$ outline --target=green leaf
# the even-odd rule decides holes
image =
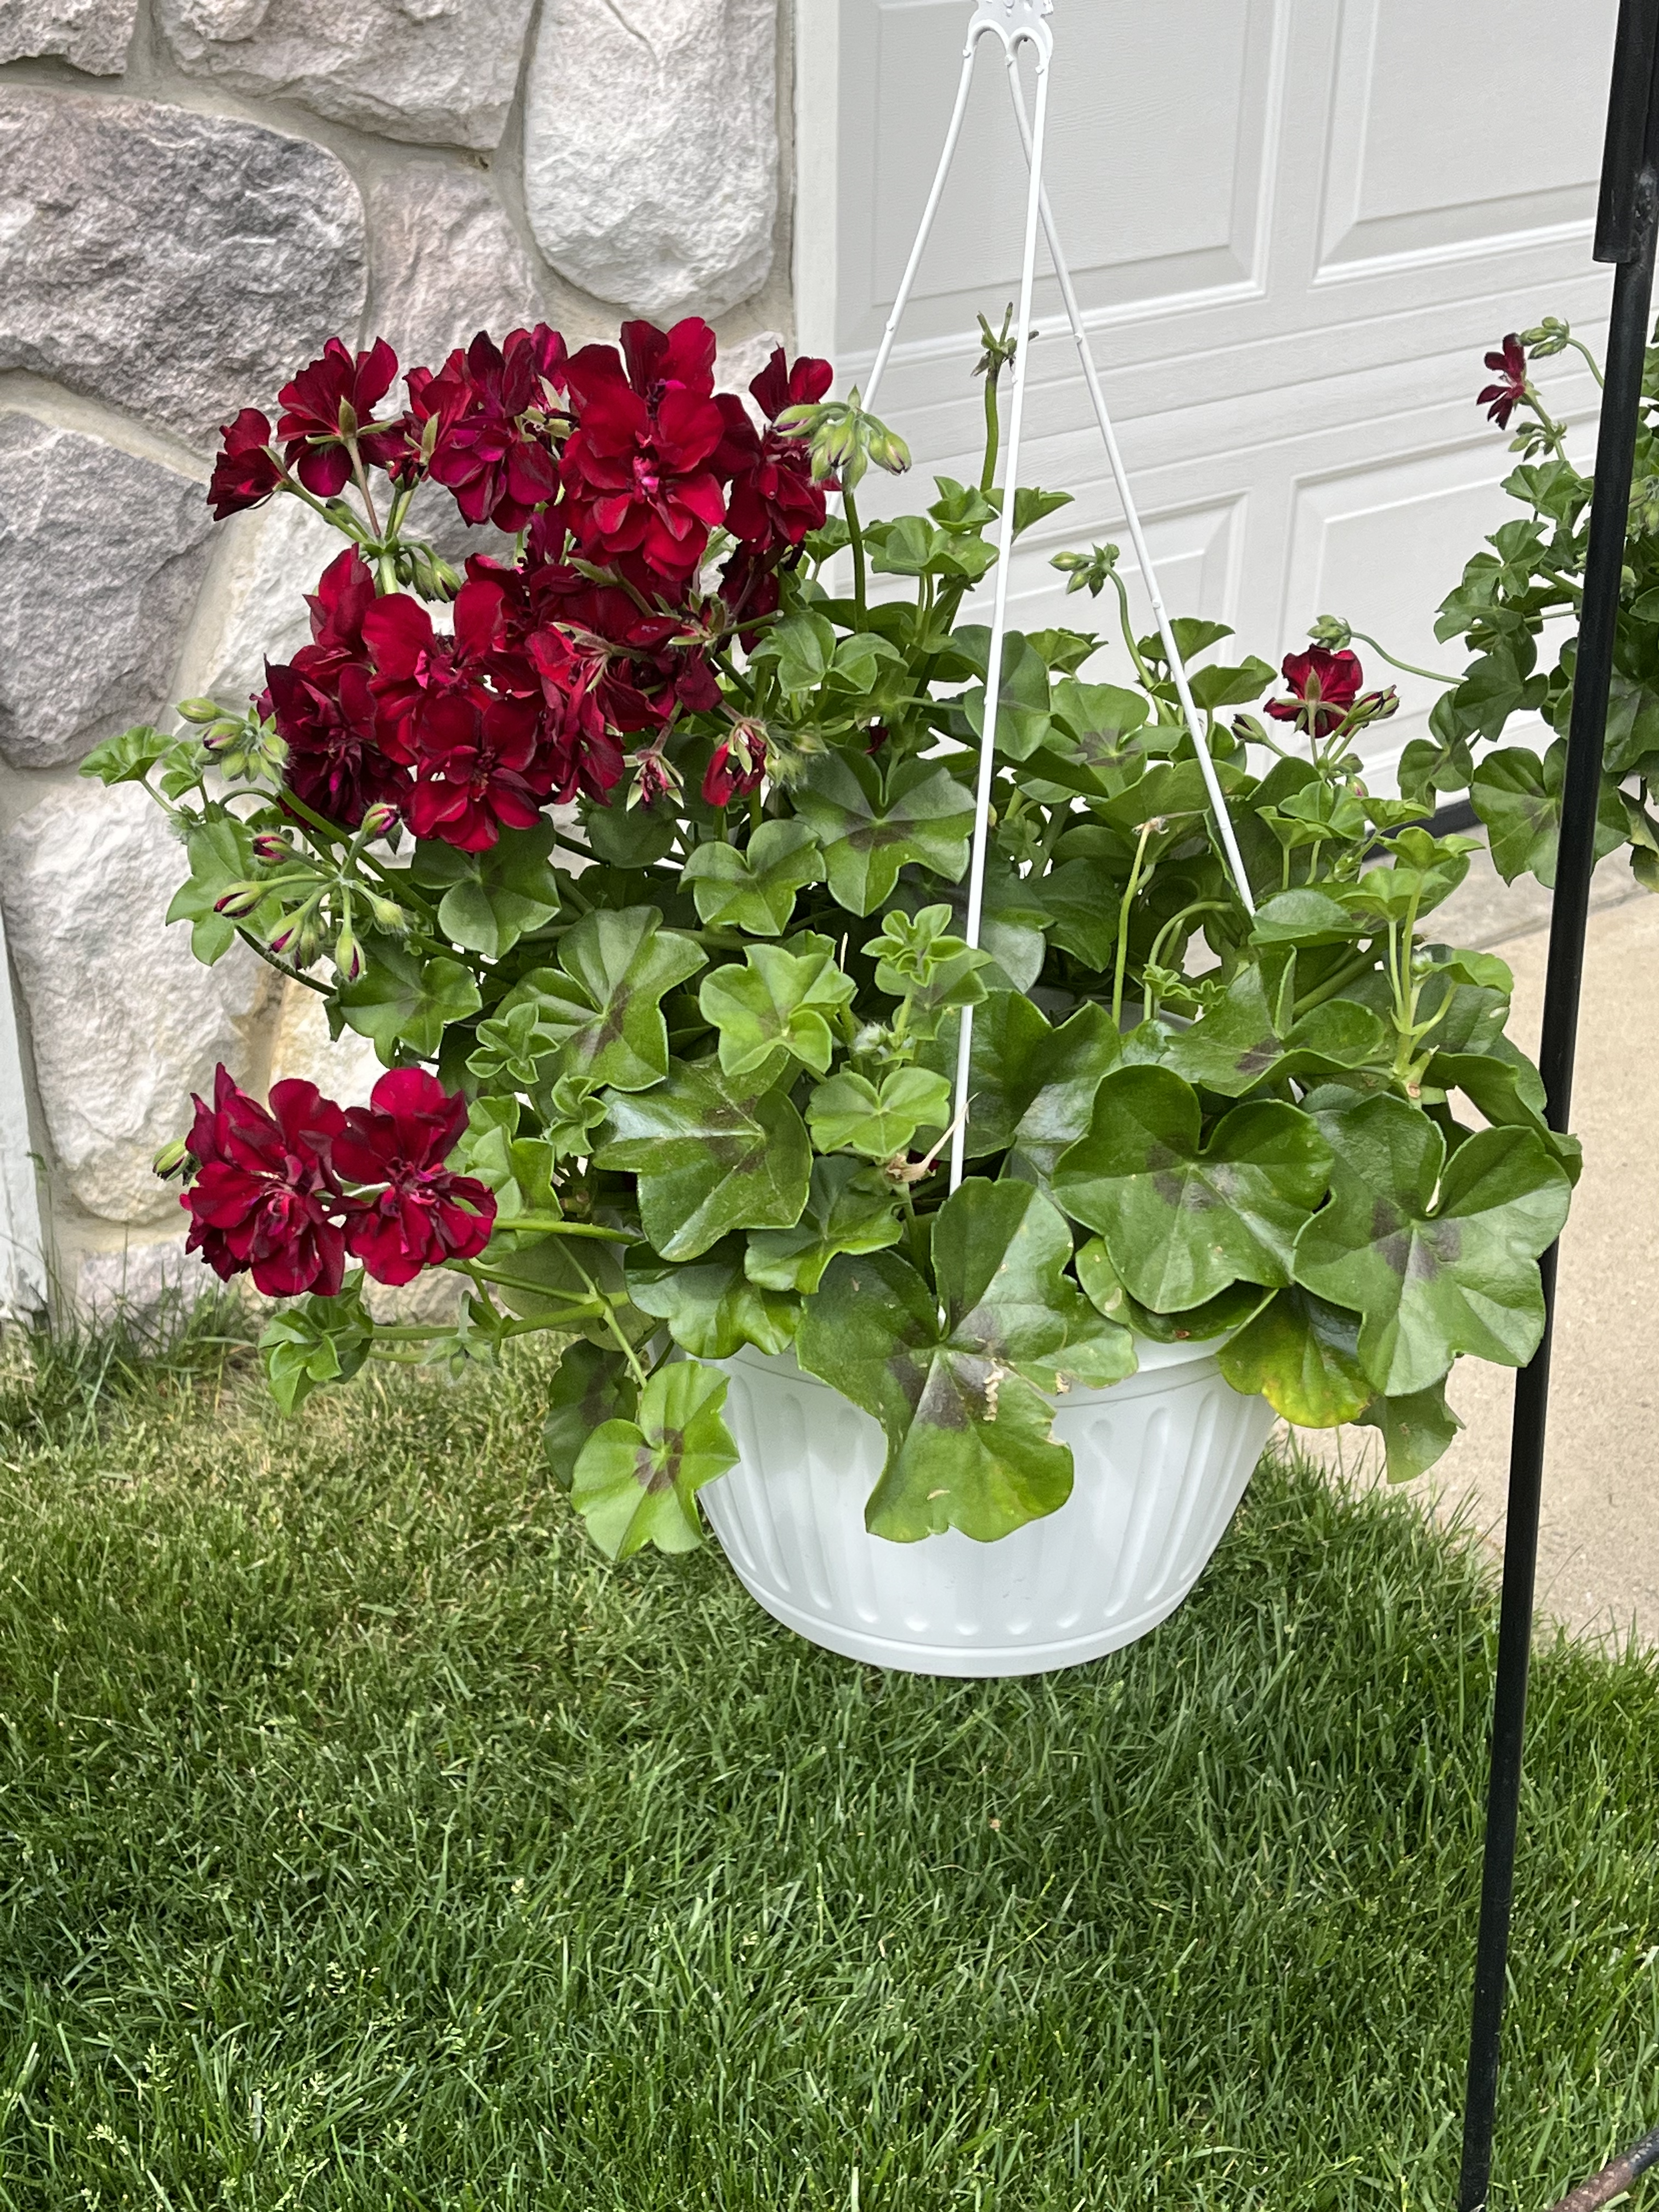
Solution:
[[[502,829],[495,845],[484,853],[469,854],[433,840],[416,843],[412,877],[422,888],[443,891],[438,910],[439,927],[453,943],[494,960],[555,916],[562,902],[550,859],[556,834],[551,823],[525,830]]]
[[[627,1287],[635,1305],[665,1323],[676,1344],[696,1357],[714,1359],[728,1358],[747,1343],[771,1354],[783,1352],[793,1339],[799,1310],[793,1296],[757,1285],[744,1275],[744,1240],[733,1235],[690,1264],[678,1265],[636,1253],[627,1264]]]
[[[684,1261],[699,1257],[735,1229],[793,1227],[801,1216],[809,1192],[811,1154],[805,1127],[791,1103],[775,1091],[746,1102],[729,1090],[711,1060],[674,1064],[665,1085],[638,1095],[611,1092],[605,1132],[594,1156],[599,1166],[635,1173],[644,1233],[662,1259]]]
[[[1102,858],[1082,855],[1066,860],[1032,887],[1049,917],[1047,934],[1052,943],[1099,975],[1111,971],[1116,947],[1121,897],[1128,870],[1120,876]]]
[[[1051,736],[1050,676],[1046,661],[1022,633],[1011,630],[1004,638],[996,740],[998,752],[1007,759],[1027,761]],[[977,738],[983,737],[986,690],[982,684],[968,692],[960,702],[969,726]],[[988,634],[982,653],[988,653]]]
[[[199,781],[198,769],[204,757],[198,736],[169,736],[148,725],[137,726],[100,742],[80,762],[78,773],[110,787],[129,781],[143,781],[158,763],[167,763],[178,769],[191,768],[191,782]]]
[[[665,994],[707,963],[705,954],[693,939],[661,929],[662,914],[653,907],[632,907],[586,914],[561,940],[558,969],[534,969],[501,1000],[498,1018],[526,1004],[534,1006],[536,1026],[552,1048],[561,1048],[562,1067],[617,1091],[641,1091],[663,1079],[669,1065],[667,1032],[659,1002]]]
[[[801,693],[816,688],[824,679],[833,659],[836,641],[836,629],[826,616],[804,609],[779,622],[759,643],[751,657],[756,662],[769,661],[774,665],[780,686],[786,693]]]
[[[1302,1078],[1324,1076],[1363,1066],[1388,1066],[1394,1045],[1376,1012],[1351,1000],[1335,1000],[1313,1009],[1285,1036],[1279,1035],[1269,1002],[1267,981],[1259,967],[1241,967],[1218,1003],[1187,1030],[1176,1033],[1163,1055],[1163,1063],[1190,1084],[1228,1097],[1238,1097],[1259,1085],[1291,1075]]]
[[[1260,946],[1286,945],[1316,946],[1348,942],[1372,933],[1369,923],[1329,891],[1304,886],[1278,893],[1261,902],[1251,927],[1252,941]]]
[[[764,821],[752,834],[745,848],[711,841],[696,847],[683,872],[682,882],[691,892],[700,919],[707,925],[739,929],[752,936],[781,937],[790,920],[799,888],[823,879],[825,868],[814,831],[806,823],[793,818]]]
[[[1360,1367],[1356,1352],[1359,1316],[1295,1286],[1277,1291],[1267,1304],[1219,1350],[1217,1356],[1224,1376],[1234,1389],[1246,1395],[1262,1394],[1281,1417],[1297,1426],[1330,1429],[1357,1419],[1375,1397],[1375,1389]]]
[[[1538,1071],[1508,1038],[1499,1036],[1480,1052],[1434,1052],[1423,1075],[1425,1084],[1449,1091],[1460,1090],[1493,1126],[1516,1126],[1533,1129],[1576,1185],[1582,1168],[1582,1147],[1577,1138],[1552,1130],[1545,1116],[1545,1091]]]
[[[614,1559],[626,1559],[649,1543],[665,1553],[691,1552],[702,1544],[696,1501],[697,1491],[734,1465],[738,1456],[721,1413],[727,1389],[726,1377],[693,1360],[661,1368],[649,1378],[640,1398],[636,1419],[608,1420],[588,1439],[575,1465],[572,1498],[599,1548]]]
[[[579,1341],[566,1346],[548,1394],[548,1410],[543,1430],[544,1448],[556,1483],[562,1491],[570,1492],[580,1453],[595,1431],[612,1419],[631,1419],[638,1402],[638,1389],[620,1352]]]
[[[1291,1281],[1291,1257],[1296,1237],[1325,1191],[1331,1154],[1319,1132],[1297,1108],[1275,1101],[1233,1108],[1201,1143],[1201,1109],[1192,1087],[1163,1066],[1129,1066],[1108,1074],[1098,1088],[1090,1131],[1060,1157],[1054,1176],[1054,1195],[1073,1217],[1103,1233],[1115,1267],[1134,1298],[1158,1313],[1178,1312],[1203,1303],[1237,1280],[1279,1288]]]
[[[317,1387],[349,1379],[363,1366],[374,1341],[374,1325],[360,1302],[363,1279],[360,1270],[348,1279],[340,1294],[330,1298],[313,1294],[283,1304],[260,1334],[259,1348],[270,1391],[283,1412],[292,1414]]]
[[[1062,1505],[1072,1490],[1072,1455],[1050,1438],[1052,1408],[1030,1377],[1051,1376],[1066,1357],[1068,1328],[1086,1338],[1098,1319],[1064,1275],[1072,1239],[1059,1212],[1030,1185],[969,1180],[935,1217],[933,1247],[939,1294],[896,1253],[836,1258],[804,1310],[797,1354],[801,1363],[880,1420],[889,1443],[884,1473],[866,1507],[866,1525],[877,1535],[908,1542],[953,1527],[988,1542]]]
[[[608,866],[628,870],[646,869],[666,856],[674,844],[678,824],[672,809],[584,802],[580,813],[586,842],[599,860]]]
[[[1434,1121],[1396,1097],[1379,1094],[1346,1111],[1317,1115],[1335,1152],[1330,1205],[1304,1228],[1295,1250],[1295,1279],[1323,1297],[1361,1313],[1358,1358],[1376,1388],[1389,1396],[1413,1395],[1440,1380],[1460,1352],[1517,1367],[1530,1358],[1542,1334],[1543,1307],[1536,1262],[1565,1221],[1570,1195],[1568,1176],[1531,1130],[1493,1128],[1470,1136],[1447,1160],[1444,1139]]]
[[[1211,710],[1251,702],[1277,680],[1278,671],[1255,656],[1249,656],[1243,664],[1234,666],[1215,665],[1193,672],[1190,680],[1193,698],[1199,707]]]
[[[824,854],[830,891],[839,903],[857,915],[869,915],[889,899],[902,866],[915,862],[952,881],[960,878],[967,866],[973,822],[973,799],[945,768],[915,759],[896,767],[883,797],[880,773],[873,763],[864,757],[832,752],[810,760],[794,797],[798,813],[817,835]]]
[[[815,1160],[807,1203],[798,1224],[792,1229],[750,1231],[745,1269],[750,1281],[767,1290],[815,1292],[830,1261],[843,1253],[860,1255],[887,1248],[898,1241],[902,1231],[895,1195],[883,1178],[844,1154]]]
[[[1554,885],[1566,752],[1565,740],[1557,740],[1541,758],[1524,748],[1508,748],[1489,755],[1474,770],[1469,797],[1488,832],[1492,861],[1507,883],[1528,872],[1547,889]],[[1604,775],[1599,800],[1595,848],[1597,860],[1625,843],[1628,830],[1617,781]]]
[[[1121,1052],[1120,1039],[1104,1008],[1089,1001],[1055,1029],[1032,1002],[1018,993],[998,993],[975,1017],[970,1059],[970,1108],[966,1141],[969,1158],[1008,1151],[1007,1171],[1046,1188],[1060,1155],[1089,1127],[1096,1091]]]
[[[827,951],[798,955],[776,945],[751,945],[745,948],[746,967],[729,963],[714,969],[703,981],[699,995],[700,1011],[719,1033],[719,1057],[724,1074],[734,1078],[768,1071],[767,1080],[775,1080],[787,1054],[820,1076],[828,1070],[836,1042],[829,1019],[853,1000],[855,986]]]
[[[252,850],[252,834],[237,817],[223,812],[198,817],[185,841],[191,875],[172,898],[164,920],[168,923],[187,920],[191,924],[193,957],[204,964],[214,964],[237,940],[237,924],[216,910],[216,902],[232,885],[258,878],[258,870]],[[243,926],[257,934],[275,927],[278,904],[273,897],[244,918]]]
[[[871,1161],[882,1162],[907,1153],[919,1129],[940,1130],[948,1125],[951,1116],[951,1085],[942,1074],[915,1066],[897,1068],[884,1077],[879,1090],[866,1077],[844,1072],[814,1088],[806,1109],[814,1144],[822,1153],[852,1150]]]
[[[1393,1484],[1416,1479],[1440,1459],[1464,1424],[1448,1405],[1443,1381],[1419,1393],[1401,1396],[1379,1396],[1355,1419],[1358,1425],[1376,1428],[1383,1437],[1387,1479]]]
[[[338,988],[336,1000],[346,1023],[356,1032],[371,1039],[384,1065],[395,1066],[401,1052],[421,1059],[436,1055],[447,1026],[477,1013],[482,1001],[471,969],[445,955],[425,960],[401,945],[379,936],[364,939],[367,966],[358,980]]]

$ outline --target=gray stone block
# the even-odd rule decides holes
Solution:
[[[510,329],[532,325],[542,313],[532,264],[487,179],[477,171],[417,161],[379,177],[367,191],[372,240],[371,332],[392,343],[403,368],[439,367],[454,348],[466,345],[482,328],[499,343]]]
[[[771,267],[779,162],[775,89],[777,8],[774,0],[546,0],[526,80],[525,189],[530,222],[543,254],[566,277],[601,298],[660,320],[692,310],[715,316],[759,290]]]
[[[0,225],[0,367],[29,369],[203,445],[242,405],[272,406],[276,388],[335,332],[355,338],[364,301],[366,254],[362,198],[344,167],[322,147],[240,120],[150,102],[6,86],[0,88],[0,164],[9,219]]]
[[[50,426],[21,412],[0,412],[0,752],[13,767],[46,768],[78,759],[100,738],[159,714],[208,558],[210,519],[199,481],[75,430]]]
[[[254,96],[291,99],[325,116],[396,140],[491,149],[499,143],[514,92],[531,0],[157,0],[159,22],[181,68]]]
[[[137,0],[0,0],[0,62],[48,55],[62,56],[74,67],[92,75],[118,75],[124,70],[136,20]]]

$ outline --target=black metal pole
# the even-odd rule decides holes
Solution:
[[[1598,439],[1552,921],[1540,1060],[1553,1128],[1568,1127],[1602,755],[1654,268],[1659,173],[1654,68],[1659,48],[1659,0],[1620,0],[1595,258],[1617,264]],[[1541,1263],[1547,1322],[1538,1353],[1516,1378],[1482,1887],[1464,2121],[1459,2212],[1480,2212],[1489,2191],[1528,1688],[1558,1255],[1553,1248]]]

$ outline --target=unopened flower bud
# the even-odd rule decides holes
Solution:
[[[202,743],[206,749],[216,754],[223,752],[240,744],[244,736],[244,724],[226,717],[217,720],[203,732]]]
[[[216,701],[203,697],[197,697],[180,702],[176,710],[182,720],[193,724],[210,724],[218,720],[223,711]]]
[[[370,806],[364,815],[361,827],[364,837],[368,841],[386,836],[399,819],[399,811],[395,805],[383,801]]]
[[[372,892],[359,892],[375,927],[386,933],[400,935],[405,933],[409,925],[408,917],[402,908],[391,899]]]
[[[1571,331],[1567,323],[1554,316],[1546,316],[1539,325],[1520,333],[1520,343],[1534,359],[1548,357],[1564,351],[1570,340]]]
[[[343,981],[351,982],[357,981],[362,975],[365,966],[364,956],[355,935],[348,926],[342,928],[337,938],[333,956],[335,965]]]
[[[294,850],[280,833],[269,830],[256,833],[252,842],[252,850],[256,858],[266,866],[278,866],[295,858]]]
[[[1352,635],[1351,625],[1343,618],[1329,615],[1321,615],[1310,628],[1309,635],[1313,641],[1332,651],[1339,651],[1347,648],[1351,643]]]
[[[246,916],[258,906],[266,895],[264,888],[256,883],[244,882],[231,885],[215,902],[215,911],[233,921]]]
[[[168,1178],[181,1170],[190,1157],[185,1138],[179,1138],[162,1146],[155,1155],[152,1170],[159,1177]]]

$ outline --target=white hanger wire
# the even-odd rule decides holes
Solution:
[[[1255,909],[1235,833],[1178,647],[1162,599],[1042,179],[1053,37],[1046,19],[1053,11],[1053,0],[976,0],[950,125],[926,206],[866,387],[863,404],[871,410],[915,283],[959,142],[980,40],[989,33],[1000,40],[1029,174],[1013,382],[1005,449],[1004,493],[988,663],[964,936],[969,945],[979,946],[1001,677],[1031,334],[1036,234],[1041,222],[1125,518],[1235,884],[1248,913]],[[974,1009],[962,1009],[951,1145],[950,1187],[954,1193],[963,1177]],[[1036,88],[1035,121],[1028,118],[1017,52],[1023,44],[1035,51]]]

